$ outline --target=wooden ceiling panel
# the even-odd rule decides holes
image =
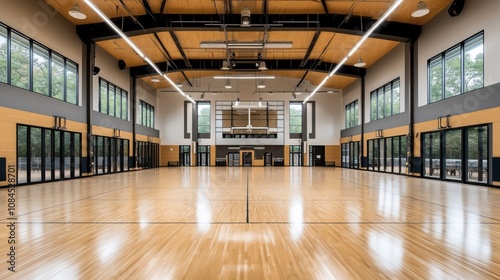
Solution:
[[[44,0],[50,5],[71,22],[76,25],[102,22],[103,20],[83,1],[53,0]],[[113,18],[128,17],[130,14],[125,7],[121,4],[119,0],[102,0],[98,1],[96,0],[92,2],[108,17]],[[134,0],[122,0],[126,7],[131,11],[134,16],[138,16],[146,14],[146,12],[140,1]],[[82,12],[86,14],[87,18],[83,20],[79,20],[69,16],[68,12],[75,3],[78,3]]]
[[[214,63],[234,54],[235,59],[241,63],[250,63],[242,60],[257,60],[259,53],[266,60],[303,60],[314,37],[314,31],[275,31],[271,28],[266,38],[263,29],[249,29],[241,31],[231,31],[226,34],[222,30],[208,31],[175,31],[179,44],[188,60],[210,60],[205,63]],[[245,6],[251,10],[252,23],[262,23],[264,19],[262,15],[266,2],[268,13],[278,15],[285,20],[293,20],[293,14],[325,14],[324,8],[320,0],[229,0],[186,0],[166,1],[163,11],[161,11],[162,0],[147,0],[153,13],[164,14],[167,19],[169,14],[207,14],[223,16],[231,6],[233,14],[238,15]],[[359,40],[361,36],[334,33],[325,31],[320,34],[309,56],[309,60],[320,60],[332,63],[339,63]],[[365,22],[359,22],[359,29],[368,27],[370,23],[379,18],[395,0],[325,0],[329,14],[347,14],[351,12],[355,16],[364,16]],[[148,34],[131,37],[132,41],[154,62],[163,62],[168,59],[167,52],[174,61],[184,59],[172,37],[169,32],[158,32],[159,44],[154,34]],[[103,22],[83,0],[45,0],[70,21],[76,25]],[[420,0],[405,0],[401,5],[387,20],[418,25],[422,25],[451,4],[452,0],[440,0],[426,1],[431,13],[421,18],[410,17]],[[147,14],[142,0],[94,0],[93,2],[110,18],[130,17],[130,12],[136,17]],[[398,42],[376,39],[368,39],[354,55],[347,60],[346,65],[353,65],[360,56],[369,67],[399,44]],[[269,41],[291,41],[294,46],[289,49],[201,49],[199,43],[206,41],[263,42],[265,38]],[[124,60],[129,67],[146,65],[122,39],[115,39],[98,42],[99,46],[119,60]],[[327,81],[326,85],[335,88],[343,88],[352,82],[354,78],[337,76]],[[68,12],[75,1],[79,4],[83,12],[87,14],[87,20],[78,20],[70,17]],[[189,78],[220,74],[219,71],[186,71]],[[315,84],[320,84],[325,73],[311,72],[305,78]],[[281,71],[277,74],[300,79],[305,72],[301,70]],[[172,73],[174,80],[185,78],[178,73]],[[155,87],[166,86],[161,82],[151,84]],[[317,20],[313,15],[310,20]],[[147,83],[151,78],[144,78]],[[357,30],[355,22],[354,30]]]
[[[333,77],[329,78],[325,84],[324,83],[324,87],[330,88],[343,89],[350,85],[350,84],[356,80],[356,79],[357,78],[344,76],[334,75]],[[310,71],[307,75],[305,79],[310,81],[312,85],[317,86],[315,85],[319,85],[326,76],[326,73],[322,73]]]
[[[171,1],[167,0],[165,7],[164,14],[224,14],[224,5],[222,0],[215,0],[217,1],[209,0],[179,0]],[[154,5],[150,4],[153,10],[159,12],[160,8],[161,1],[149,1],[152,2],[159,2]]]
[[[388,19],[388,20],[392,21],[408,23],[419,25],[423,25],[439,13],[450,6],[453,0],[429,0],[425,1],[430,11],[428,15],[418,18],[411,17],[411,13],[416,10],[418,2],[422,0],[405,0],[401,5]]]
[[[157,33],[158,38],[160,38],[160,40],[165,48],[168,52],[172,59],[176,60],[177,59],[182,59],[182,56],[177,47],[169,32],[160,32],[162,33]]]
[[[325,12],[322,5],[320,0],[316,1],[312,0],[311,1],[297,0],[274,0],[272,1],[268,1],[268,9],[270,14],[284,14],[282,15],[289,14],[322,14]]]
[[[241,74],[241,72],[229,71],[200,71],[195,70],[191,71],[183,71],[193,85],[193,89],[185,86],[184,85],[183,90],[188,91],[198,90],[207,91],[218,91],[222,90],[220,81],[215,81],[209,85],[205,84],[201,85],[199,83],[200,78],[225,75],[232,76]],[[300,70],[293,71],[266,71],[265,75],[275,76],[274,85],[273,87],[282,90],[294,90],[296,84],[281,84],[279,77],[295,78],[298,82],[304,75],[306,71]],[[328,80],[323,87],[338,89],[344,89],[357,79],[356,78],[343,76],[339,76],[335,75]],[[154,76],[140,78],[154,88],[159,89],[166,88],[172,86],[162,77],[158,75]],[[327,74],[310,71],[304,79],[307,80],[314,86],[319,84]],[[180,82],[186,85],[184,76],[179,72],[171,72],[166,75],[174,82]],[[154,77],[161,81],[157,83],[151,81]],[[303,90],[310,92],[315,88],[304,88]]]
[[[242,31],[244,32],[228,32],[228,41],[249,42],[262,42],[264,39],[264,32]],[[225,33],[221,32],[219,32],[223,35]],[[221,40],[224,40],[224,36],[223,39]]]
[[[307,50],[314,36],[315,32],[309,31],[294,32],[278,31],[269,32],[269,41],[289,41],[293,42],[293,49],[303,49]],[[288,51],[285,49],[281,51]]]
[[[113,55],[116,59],[120,60],[124,60],[129,67],[144,65],[145,63],[132,49],[123,39],[112,39],[114,40],[109,40],[97,42],[97,45],[104,49],[107,52]],[[158,46],[158,43],[155,38],[151,35],[141,35],[130,38],[133,43],[142,51],[154,62],[162,62],[166,60],[166,58],[164,54]]]

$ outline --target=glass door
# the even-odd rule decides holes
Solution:
[[[488,183],[489,161],[489,130],[487,125],[481,126],[468,128],[466,132],[468,141],[467,142],[466,157],[467,161],[466,172],[466,181],[476,183]]]
[[[180,166],[190,166],[190,146],[188,145],[181,145],[180,148]]]
[[[199,145],[198,148],[197,158],[198,162],[197,166],[210,166],[210,146],[208,145]]]
[[[448,180],[484,184],[489,184],[490,153],[489,155],[490,142],[490,129],[488,125],[477,126],[434,132],[424,133],[422,137],[423,165],[423,176]]]
[[[424,134],[422,138],[423,143],[422,148],[423,146],[423,163],[424,161],[423,176],[425,177],[440,178],[441,170],[441,166],[440,162],[441,156],[441,132],[433,132]]]
[[[461,181],[462,159],[462,130],[449,130],[445,132],[445,157],[444,161],[445,165],[445,171],[443,174],[445,179]]]

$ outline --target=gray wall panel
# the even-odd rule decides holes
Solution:
[[[415,112],[415,123],[423,122],[437,119],[439,117],[449,115],[458,115],[472,112],[482,110],[494,108],[500,106],[500,83],[493,85],[464,94],[430,104],[417,108]]]
[[[93,125],[104,127],[112,129],[119,129],[122,131],[128,132],[132,132],[132,123],[131,121],[127,121],[113,117],[109,115],[101,113],[96,111],[92,111],[92,117]]]
[[[160,133],[159,130],[151,128],[145,127],[146,126],[137,125],[136,128],[136,133],[141,135],[145,135],[152,136],[158,138],[159,138]]]
[[[361,125],[350,128],[346,128],[348,129],[341,130],[341,137],[343,138],[355,135],[360,135],[361,133]]]
[[[398,114],[378,120],[371,122],[365,124],[365,133],[373,132],[380,129],[385,130],[383,129],[388,129],[403,126],[407,126],[409,121],[408,122],[408,117],[406,112],[405,112]]]
[[[55,115],[64,117],[68,120],[74,121],[82,123],[86,123],[86,118],[85,107],[75,105],[49,97],[12,86],[6,84],[0,83],[0,106],[44,115],[51,116]],[[86,105],[85,101],[82,102]]]

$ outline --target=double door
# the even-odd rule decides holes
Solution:
[[[82,149],[81,138],[81,133],[24,125],[17,125],[17,148],[18,184],[24,184],[53,181],[63,179],[81,177],[81,153]]]
[[[129,166],[129,140],[117,138],[101,136],[95,136],[94,141],[94,174],[103,174],[114,173],[118,172],[127,171]]]
[[[478,126],[440,131],[430,132],[422,134],[422,176],[424,177],[472,183],[486,184],[489,182],[490,160],[490,129],[489,125]]]
[[[240,166],[240,156],[239,152],[232,152],[228,153],[228,166]]]

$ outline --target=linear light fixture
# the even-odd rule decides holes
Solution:
[[[303,102],[303,105],[324,85],[328,79],[334,75],[347,60],[348,58],[352,56],[367,39],[385,20],[389,15],[393,13],[396,8],[404,1],[402,0],[396,0],[392,6],[377,20],[363,36],[343,59],[336,66],[323,80],[311,93]]]
[[[289,41],[277,42],[268,42],[264,43],[260,42],[234,42],[212,41],[204,41],[200,43],[200,48],[209,48],[216,49],[221,48],[226,49],[224,48],[243,49],[250,49],[271,48],[292,48],[293,42]]]
[[[166,74],[162,73],[155,63],[154,63],[134,44],[127,35],[124,34],[105,14],[90,0],[84,0],[84,2],[88,4],[115,32],[126,41],[128,45],[132,48],[137,55],[147,63],[160,75],[168,82],[183,96],[196,105],[196,102],[189,96],[184,93]]]
[[[275,79],[275,76],[215,76],[212,78],[217,79],[234,79],[251,80],[268,79]]]

